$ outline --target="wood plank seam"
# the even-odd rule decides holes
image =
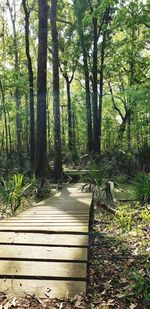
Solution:
[[[0,245],[3,250],[0,256],[0,284],[4,292],[7,289],[15,293],[21,295],[30,288],[37,296],[42,295],[47,287],[42,285],[45,279],[49,287],[55,297],[61,297],[67,295],[74,296],[74,294],[79,293],[86,289],[87,274],[89,241],[90,214],[91,198],[90,194],[85,194],[79,191],[80,184],[77,184],[73,187],[68,187],[55,196],[44,201],[40,202],[38,206],[34,206],[20,214],[15,218],[11,218],[1,222],[0,229]],[[33,279],[38,283],[38,286],[31,286]],[[30,258],[27,250],[33,247]],[[41,244],[42,238],[46,237],[46,241]],[[83,256],[79,255],[80,250],[84,250],[82,252]],[[76,237],[80,237],[76,243]],[[59,284],[63,281],[63,287]],[[70,251],[63,251],[63,248]],[[58,243],[62,239],[63,243]],[[77,286],[73,285],[77,281]],[[7,249],[5,254],[5,245]],[[37,248],[39,248],[39,257]],[[59,283],[54,285],[53,282]],[[78,283],[85,283],[82,285]],[[21,236],[23,241],[21,242]],[[38,238],[40,242],[38,244]]]

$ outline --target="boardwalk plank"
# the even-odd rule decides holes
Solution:
[[[27,233],[7,232],[0,232],[0,243],[10,243],[33,244],[51,245],[68,246],[88,246],[88,235],[76,235],[74,238],[74,235],[70,235],[50,234],[46,234],[45,233],[44,238],[42,232],[41,234]]]
[[[68,224],[81,224],[79,219],[74,219],[60,218],[56,219],[46,218],[17,218],[18,219],[14,219],[6,220],[5,222],[1,222],[0,226],[2,223],[6,224],[7,222],[7,224],[22,223],[20,224],[25,223],[29,224],[32,223],[52,223],[50,224],[54,223],[63,224],[63,223]],[[82,221],[82,223],[88,224],[89,220],[87,219],[81,219]]]
[[[34,247],[29,245],[28,246],[24,246],[14,245],[16,246],[8,245],[0,245],[0,259],[3,258],[9,258],[36,259],[43,259],[70,260],[74,260],[74,261],[78,260],[82,261],[87,260],[87,249],[85,248],[68,248],[46,247],[42,247],[42,245],[37,247],[35,245]]]
[[[92,197],[89,193],[84,194],[80,191],[81,185],[77,184],[72,186],[69,186],[54,196],[31,207],[20,213],[16,216],[0,222],[0,290],[9,292],[16,296],[23,296],[25,293],[34,294],[39,297],[45,297],[45,292],[50,291],[50,297],[61,297],[70,296],[72,297],[86,289],[87,257],[87,251],[89,240],[89,216]]]
[[[44,262],[17,261],[13,261],[9,260],[5,261],[1,260],[0,265],[0,276],[2,275],[7,277],[7,275],[15,276],[26,276],[47,277],[56,277],[60,278],[62,277],[68,278],[66,277],[73,278],[86,278],[86,263],[78,263],[56,262],[48,262],[42,261]]]
[[[34,280],[34,285],[33,283],[33,279],[24,280],[18,279],[0,279],[0,283],[1,291],[4,292],[22,297],[26,296],[27,294],[30,295],[35,295],[39,297],[45,297],[49,296],[53,298],[56,297],[60,298],[64,297],[68,298],[69,297],[73,297],[81,292],[86,290],[86,282],[82,281],[65,281],[39,280]]]
[[[17,232],[26,231],[33,231],[38,232],[42,231],[53,232],[61,232],[61,233],[65,232],[69,233],[67,232],[73,233],[71,232],[82,233],[88,233],[88,227],[84,226],[76,226],[69,225],[71,226],[62,225],[58,226],[57,224],[56,226],[54,225],[49,227],[49,226],[47,227],[43,225],[43,226],[38,225],[34,226],[31,225],[30,227],[29,225],[25,226],[21,225],[20,227],[18,226],[7,225],[1,226],[0,224],[0,232],[5,231],[19,231]]]

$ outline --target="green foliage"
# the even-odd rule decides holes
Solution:
[[[150,145],[149,147],[146,143],[142,148],[140,148],[137,154],[137,156],[138,162],[141,168],[148,172],[150,171]]]
[[[12,213],[14,214],[16,211],[21,205],[23,195],[31,185],[30,183],[24,185],[24,176],[20,174],[16,174],[11,178],[6,181],[3,180],[3,184],[0,184],[0,197],[5,204],[10,207]]]
[[[144,204],[150,202],[150,175],[148,175],[145,173],[142,172],[138,174],[134,181],[134,185],[136,197],[141,204]]]
[[[98,186],[102,186],[103,179],[105,174],[105,170],[103,166],[97,166],[96,164],[92,163],[89,166],[89,177],[91,181],[92,182],[96,182]]]
[[[122,232],[131,231],[132,221],[132,215],[130,214],[125,214],[125,212],[121,211],[123,212],[119,211],[121,212],[118,212],[117,216],[117,220],[122,231]]]
[[[150,288],[150,278],[143,273],[139,271],[136,271],[132,273],[131,278],[133,280],[133,284],[132,288],[133,288],[137,297],[143,298],[144,303],[147,303],[147,305],[150,301],[149,286]]]
[[[115,148],[110,152],[109,150],[107,153],[106,152],[103,161],[103,163],[105,167],[105,171],[108,178],[112,178],[111,177],[123,174],[132,176],[135,174],[136,166],[136,161],[133,154],[117,147],[113,147]]]
[[[148,209],[145,209],[141,212],[140,217],[145,224],[150,225],[150,211],[149,213]]]

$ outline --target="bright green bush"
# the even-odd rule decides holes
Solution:
[[[125,212],[121,211],[123,212],[119,211],[121,212],[118,212],[117,217],[117,219],[119,226],[124,234],[124,232],[129,232],[131,230],[132,224],[132,215],[130,214],[125,214]]]

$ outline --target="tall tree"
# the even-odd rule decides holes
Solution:
[[[51,0],[50,21],[51,25],[52,45],[52,51],[53,71],[53,97],[54,125],[54,171],[56,179],[57,179],[61,178],[62,172],[62,168],[61,149],[61,144],[60,123],[60,101],[59,80],[59,58],[58,39],[58,35],[56,19],[57,19],[57,4],[58,4],[57,0]]]
[[[29,26],[30,13],[31,13],[35,0],[33,3],[31,8],[28,8],[27,6],[27,2],[26,0],[22,0],[23,10],[24,8],[25,20],[25,38],[26,54],[28,63],[28,67],[29,85],[29,89],[30,107],[30,152],[32,169],[34,165],[35,151],[35,132],[34,113],[34,80],[32,63],[30,51],[30,47],[29,34],[30,33]]]
[[[9,9],[12,24],[13,32],[13,36],[14,54],[14,62],[15,70],[17,78],[18,80],[19,78],[20,73],[19,66],[18,45],[17,33],[16,26],[16,20],[17,16],[16,5],[17,5],[16,0],[13,0],[12,5],[12,7],[9,0],[6,1],[8,2],[6,2]],[[20,99],[20,94],[19,90],[18,81],[17,79],[16,86],[15,91],[16,109],[16,126],[17,144],[17,152],[19,157],[19,161],[21,161],[21,129],[22,123],[21,125],[20,107],[21,104]]]
[[[104,67],[105,61],[106,45],[108,37],[108,25],[110,22],[112,17],[111,14],[111,9],[109,5],[107,5],[105,10],[103,20],[101,25],[102,35],[101,49],[100,56],[100,71],[99,90],[99,149],[101,153],[102,139],[102,119],[103,101],[104,83]]]
[[[90,153],[93,149],[93,142],[92,123],[91,103],[90,88],[90,76],[88,62],[88,57],[85,40],[83,29],[83,17],[85,8],[84,7],[84,3],[79,0],[74,0],[75,11],[77,19],[78,29],[79,34],[81,43],[82,52],[83,56],[84,74],[85,81],[86,97],[86,109],[87,121],[87,125],[88,145],[88,150]]]
[[[92,82],[93,98],[92,96],[93,112],[93,149],[94,153],[99,153],[100,149],[99,127],[99,123],[98,104],[98,24],[97,17],[94,16],[93,19],[93,57]]]
[[[47,76],[47,25],[48,9],[47,0],[38,0],[39,16],[38,39],[38,59],[37,82],[37,125],[36,148],[36,153],[35,174],[38,176],[45,176],[46,172],[47,164],[47,142],[46,119],[46,103],[47,82],[46,84]]]

